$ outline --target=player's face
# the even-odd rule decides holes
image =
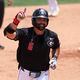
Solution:
[[[45,27],[47,24],[47,20],[44,18],[38,18],[37,17],[36,22],[39,26],[38,25],[39,28],[34,27],[34,29],[37,35],[43,35],[44,33]]]
[[[47,19],[43,18],[37,18],[36,21],[37,24],[40,24],[47,25]]]
[[[36,19],[37,27],[34,27],[34,29],[37,35],[43,35],[44,33],[45,28],[47,25],[47,19],[43,18],[38,18]]]

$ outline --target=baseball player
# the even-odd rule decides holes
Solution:
[[[0,0],[0,29],[2,26],[4,14],[4,0]],[[0,45],[0,49],[4,49],[4,46]]]
[[[26,9],[24,9],[24,11],[19,12],[15,17],[13,21],[13,22],[8,25],[7,26],[4,30],[4,35],[8,38],[12,40],[17,41],[18,39],[19,43],[17,51],[17,60],[19,64],[18,68],[19,70],[19,75],[18,80],[49,80],[49,67],[53,69],[53,71],[56,67],[57,63],[57,61],[60,51],[60,43],[58,37],[56,33],[46,28],[47,27],[49,22],[48,13],[45,9],[41,8],[37,9],[33,12],[32,18],[31,21],[32,19],[32,24],[33,26],[28,28],[24,28],[18,29],[17,27],[21,20],[23,20],[25,17]],[[50,49],[52,49],[51,54],[52,52],[52,57],[51,60],[49,56],[50,54]]]
[[[49,16],[53,16],[54,17],[58,15],[59,13],[59,6],[57,0],[48,0],[49,8]]]

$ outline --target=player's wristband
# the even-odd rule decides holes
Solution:
[[[14,18],[13,22],[16,26],[17,25],[21,22],[16,18]]]

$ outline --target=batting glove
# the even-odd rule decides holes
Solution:
[[[54,70],[56,69],[57,61],[57,59],[55,58],[53,58],[49,61],[50,67],[51,68]]]
[[[21,20],[22,20],[26,17],[25,12],[26,14],[26,9],[25,7],[24,11],[22,11],[18,12],[13,21],[14,24],[17,25],[19,24]]]

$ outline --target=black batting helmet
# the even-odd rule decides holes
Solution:
[[[36,9],[33,13],[32,18],[32,25],[40,30],[46,29],[44,28],[47,27],[49,20],[48,16],[48,12],[44,9],[42,8],[38,8],[40,9]],[[47,25],[42,25],[41,23],[41,25],[36,22],[37,17],[38,18],[42,18],[46,19],[47,23]]]

